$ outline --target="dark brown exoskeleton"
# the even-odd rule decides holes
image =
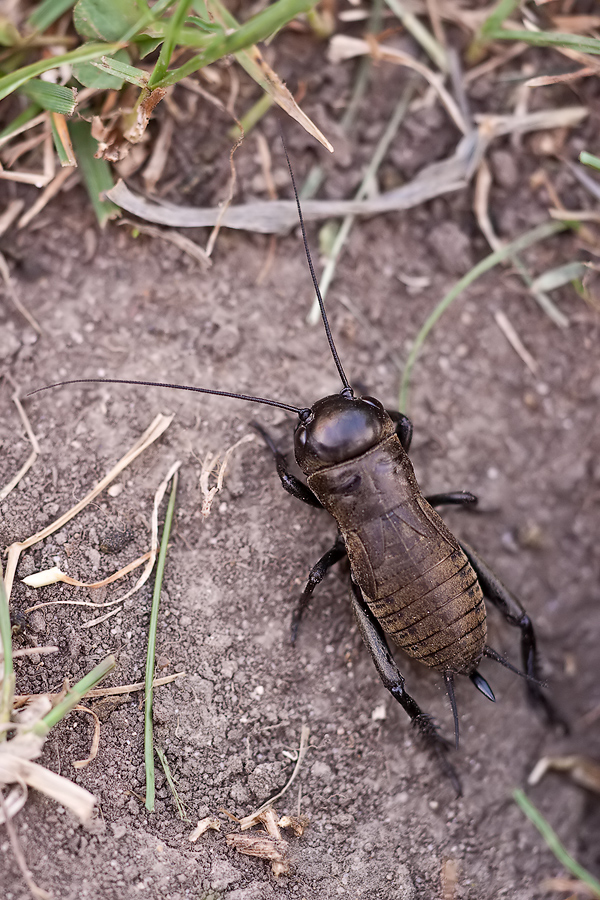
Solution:
[[[355,396],[337,354],[311,260],[293,173],[289,166],[308,262],[331,351],[343,384],[341,393],[320,399],[309,409],[259,397],[192,386],[117,379],[79,379],[59,384],[94,382],[152,385],[236,398],[286,409],[299,415],[294,435],[295,457],[307,480],[307,485],[290,472],[285,457],[262,426],[254,424],[274,456],[284,490],[309,504],[326,509],[338,523],[338,535],[333,547],[315,564],[292,620],[292,641],[296,640],[299,622],[313,592],[332,565],[348,555],[351,575],[351,602],[363,638],[382,681],[436,753],[458,792],[461,784],[446,757],[448,745],[432,722],[405,689],[405,682],[386,644],[387,635],[409,656],[442,673],[453,711],[456,747],[458,743],[458,719],[453,686],[454,675],[466,675],[485,696],[494,701],[492,689],[476,669],[485,655],[518,672],[486,643],[486,612],[484,598],[496,606],[510,624],[520,629],[523,670],[530,699],[543,710],[550,721],[561,722],[539,684],[535,632],[523,607],[471,548],[456,539],[433,508],[439,505],[476,503],[474,495],[462,491],[423,497],[407,454],[412,436],[412,422],[401,413],[387,412],[376,398]]]

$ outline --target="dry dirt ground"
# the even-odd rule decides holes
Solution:
[[[310,727],[310,748],[294,786],[276,808],[309,816],[309,830],[291,841],[294,873],[275,881],[265,861],[242,856],[226,846],[223,833],[210,832],[192,845],[160,769],[156,811],[144,809],[143,720],[139,694],[93,703],[102,723],[99,756],[84,770],[72,766],[89,752],[91,719],[75,712],[50,734],[42,762],[93,791],[101,809],[93,828],[86,830],[54,803],[34,795],[14,823],[36,881],[60,898],[226,898],[230,900],[357,898],[438,899],[443,861],[458,862],[458,900],[535,900],[549,894],[539,884],[561,868],[510,798],[542,754],[560,752],[600,753],[598,659],[599,611],[598,517],[600,494],[598,315],[569,290],[556,299],[572,323],[564,332],[552,324],[509,271],[496,268],[459,299],[431,336],[414,373],[410,411],[416,429],[411,456],[424,490],[470,489],[480,497],[479,512],[450,511],[445,517],[454,531],[475,545],[526,605],[534,620],[553,697],[573,725],[568,738],[552,732],[529,710],[518,677],[488,661],[481,668],[497,692],[494,706],[461,679],[457,688],[462,739],[452,758],[464,785],[462,799],[420,746],[405,714],[383,689],[351,617],[346,572],[334,570],[317,591],[294,649],[289,644],[290,613],[311,565],[333,543],[333,521],[282,492],[270,455],[258,439],[237,449],[209,519],[200,516],[201,460],[249,434],[253,417],[268,425],[283,450],[291,450],[294,416],[230,400],[117,386],[69,387],[26,401],[43,455],[0,509],[0,536],[3,547],[40,529],[84,495],[161,412],[176,414],[168,432],[120,477],[121,494],[101,497],[60,532],[22,556],[19,577],[57,563],[81,580],[97,580],[146,550],[153,493],[174,459],[182,460],[175,526],[165,574],[158,633],[158,674],[185,671],[187,676],[155,692],[156,743],[164,749],[190,822],[225,808],[238,817],[251,811],[288,780],[303,723]],[[1,308],[2,366],[23,393],[57,379],[104,375],[150,378],[250,392],[305,405],[340,388],[322,330],[304,324],[313,295],[298,235],[278,240],[271,274],[257,286],[270,239],[223,231],[208,272],[172,247],[112,226],[99,233],[82,190],[78,188],[50,204],[28,229],[4,240],[20,297],[44,328],[40,339],[8,305]],[[403,358],[425,316],[460,274],[488,252],[470,211],[471,193],[466,191],[413,210],[357,223],[328,302],[340,354],[351,377],[393,407],[400,378],[394,360]],[[90,629],[82,627],[95,614],[86,607],[54,605],[27,615],[17,645],[58,645],[59,654],[17,662],[17,692],[55,691],[79,678],[111,651],[118,663],[107,684],[131,683],[143,678],[151,587],[128,599],[123,612]],[[553,174],[570,209],[586,202],[564,167],[536,157],[527,141],[494,145],[493,211],[500,234],[511,238],[547,217],[548,197],[531,189],[529,177],[540,165]],[[377,70],[356,130],[338,160],[329,158],[328,194],[350,197],[406,76]],[[598,804],[557,775],[528,792],[578,858],[598,875]],[[399,180],[449,152],[457,136],[442,112],[427,109],[408,119],[383,170]],[[316,49],[291,38],[286,76],[293,87],[294,67],[313,73],[305,106],[326,130],[352,71],[327,68]],[[202,122],[195,133],[183,138],[172,161],[201,184],[179,202],[216,201],[226,182],[227,150],[202,161]],[[0,481],[5,482],[30,451],[4,381],[0,387]],[[410,691],[450,735],[452,720],[440,678],[398,656]],[[17,581],[12,603],[16,614],[41,601],[91,597],[66,585],[30,590]],[[548,241],[526,257],[537,273],[579,253],[572,236]],[[239,151],[239,201],[251,196],[261,172],[251,138]],[[534,377],[495,325],[497,310],[505,312],[539,365]],[[3,833],[0,880],[6,900],[27,896]],[[491,644],[518,662],[518,634],[490,611]],[[288,127],[290,150],[300,181],[315,157],[297,128]],[[132,541],[117,553],[100,552],[105,538],[114,528],[131,530]],[[571,135],[566,155],[594,147],[592,122]],[[500,109],[508,98],[508,85],[489,81],[477,88]],[[265,123],[279,173],[285,170],[274,121]],[[123,586],[113,585],[92,595],[100,603],[117,597]],[[225,833],[236,826],[221,815]]]

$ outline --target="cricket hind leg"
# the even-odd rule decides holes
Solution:
[[[484,595],[496,608],[510,625],[519,629],[521,634],[521,653],[523,673],[526,677],[527,696],[532,705],[540,710],[550,725],[559,727],[566,733],[569,729],[568,724],[545,693],[541,682],[539,668],[539,657],[534,629],[531,619],[518,599],[511,593],[479,555],[467,544],[461,542],[461,546],[477,576]],[[493,650],[488,656],[494,659]]]
[[[405,689],[405,680],[398,668],[389,650],[383,630],[380,624],[368,606],[358,585],[352,580],[352,605],[361,635],[372,658],[382,683],[409,716],[425,745],[436,757],[442,770],[451,782],[458,796],[462,795],[462,788],[457,774],[447,757],[451,745],[440,735],[433,719],[422,711],[416,702]]]

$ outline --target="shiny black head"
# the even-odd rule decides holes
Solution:
[[[295,456],[299,466],[307,476],[325,468],[357,457],[394,433],[394,424],[379,401],[370,397],[355,398],[349,389],[344,389],[340,394],[329,396],[317,401],[310,410],[302,410],[294,435]]]

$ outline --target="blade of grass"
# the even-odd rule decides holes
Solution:
[[[33,11],[28,20],[29,27],[40,32],[44,32],[51,25],[65,12],[70,8],[75,5],[75,0],[43,0]]]
[[[8,602],[4,581],[2,565],[0,561],[0,641],[3,657],[3,677],[0,692],[0,726],[8,723],[12,714],[15,680],[12,652],[12,635]],[[6,731],[0,727],[0,742],[6,739]]]
[[[76,102],[73,89],[38,79],[32,79],[20,87],[20,92],[26,95],[36,105],[52,112],[68,115],[72,114],[75,108]]]
[[[600,157],[594,155],[586,151],[581,151],[579,159],[582,164],[587,165],[596,169],[600,170]]]
[[[168,21],[168,26],[158,59],[148,82],[148,86],[150,90],[159,85],[164,77],[165,78],[175,47],[180,29],[182,28],[190,4],[190,0],[179,0],[177,8]]]
[[[496,7],[481,26],[480,32],[481,36],[487,37],[491,31],[494,31],[500,28],[502,24],[520,5],[520,0],[500,0]]]
[[[98,221],[102,228],[109,219],[120,215],[120,210],[112,201],[101,199],[101,194],[115,186],[109,165],[104,159],[95,159],[94,154],[97,149],[97,141],[92,137],[90,123],[83,121],[71,122],[69,126],[69,130],[77,158],[85,183],[88,194],[90,198]]]
[[[164,524],[153,595],[149,628],[145,684],[144,746],[146,781],[146,797],[145,804],[147,811],[154,811],[155,795],[155,780],[152,709],[157,625],[161,590],[168,544],[174,513],[178,476],[176,472],[173,481]]]
[[[507,40],[515,42],[522,42],[539,47],[561,47],[595,55],[600,55],[600,40],[585,36],[554,32],[533,32],[522,30],[497,29],[486,32],[486,37],[490,40]]]
[[[102,72],[143,88],[147,86],[148,78],[147,72],[113,57],[103,57],[99,60],[90,64]]]
[[[33,78],[63,64],[90,61],[112,53],[121,47],[120,43],[88,43],[72,51],[30,64],[0,78],[0,101]]]
[[[414,364],[429,333],[441,316],[461,292],[482,275],[501,262],[537,243],[570,227],[575,227],[568,222],[558,221],[544,223],[536,227],[482,260],[461,279],[454,286],[444,297],[431,313],[418,333],[408,357],[401,382],[399,397],[399,410],[404,411],[407,406],[409,384]]]
[[[63,719],[65,715],[81,702],[89,690],[93,688],[111,671],[116,667],[116,661],[113,655],[109,655],[69,690],[64,698],[40,720],[24,731],[30,731],[44,738],[52,728]]]
[[[185,811],[184,806],[179,796],[165,753],[158,745],[156,748],[156,752],[162,767],[169,787],[172,793],[180,819],[187,822],[191,822]]]
[[[600,898],[600,882],[571,856],[562,843],[553,829],[540,812],[521,789],[515,789],[513,793],[513,798],[521,810],[536,827],[546,842],[548,846],[561,865],[582,882],[591,890],[593,896]]]
[[[207,40],[203,52],[195,56],[182,66],[166,75],[160,82],[156,82],[152,87],[165,87],[175,84],[183,78],[227,55],[234,53],[265,39],[281,28],[301,12],[305,12],[315,4],[316,0],[278,0],[231,33],[218,35]]]

